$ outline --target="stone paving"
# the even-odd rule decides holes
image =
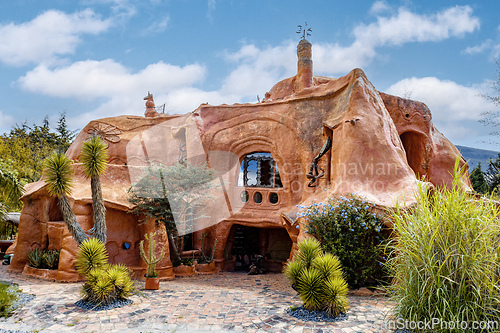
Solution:
[[[322,323],[306,322],[289,316],[285,311],[291,306],[300,306],[301,303],[295,291],[291,289],[282,274],[248,275],[244,273],[223,273],[181,278],[177,278],[173,281],[161,281],[159,291],[143,291],[144,281],[136,281],[136,285],[143,295],[131,296],[133,304],[121,308],[97,312],[78,308],[74,304],[79,298],[81,283],[55,283],[27,277],[20,274],[7,272],[7,266],[0,266],[0,280],[18,283],[23,292],[36,295],[34,299],[15,312],[13,316],[0,322],[0,326],[3,330],[38,332],[292,332],[297,333],[330,332],[338,333],[371,332],[391,332],[384,325],[384,319],[389,310],[389,303],[384,296],[372,297],[349,296],[350,306],[347,320],[333,323]]]

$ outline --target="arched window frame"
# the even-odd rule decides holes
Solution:
[[[269,152],[253,152],[246,155],[242,160],[240,168],[240,173],[243,172],[243,184],[239,184],[245,187],[259,187],[270,188],[283,187],[277,164]],[[256,185],[248,185],[248,169],[250,161],[256,161],[257,165],[256,172]],[[262,163],[269,163],[271,168],[270,173],[270,178],[267,184],[263,181],[262,168]]]

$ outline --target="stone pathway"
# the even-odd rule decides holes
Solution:
[[[329,332],[339,333],[364,332],[389,332],[384,326],[384,317],[389,309],[389,302],[383,297],[371,297],[349,296],[350,305],[349,318],[345,321],[330,323],[317,323],[301,321],[286,314],[285,310],[291,306],[302,305],[294,290],[290,288],[282,274],[270,274],[249,276],[243,273],[223,273],[183,278],[177,278],[173,281],[161,281],[159,291],[143,291],[144,281],[136,281],[136,285],[143,295],[131,297],[133,304],[122,308],[98,312],[80,309],[73,305],[79,298],[81,283],[63,283],[49,282],[7,272],[7,266],[0,266],[0,280],[18,283],[23,292],[36,295],[35,299],[25,305],[11,317],[0,322],[0,328],[5,330],[39,332],[294,332],[298,333]]]

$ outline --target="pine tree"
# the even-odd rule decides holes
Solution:
[[[487,183],[483,172],[481,168],[481,163],[478,163],[478,165],[472,172],[471,171],[470,178],[473,188],[476,192],[484,194],[489,192],[489,188],[488,183]]]

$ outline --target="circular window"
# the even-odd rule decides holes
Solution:
[[[127,250],[131,249],[130,248],[130,243],[126,242],[125,241],[122,245],[122,249]]]
[[[249,194],[248,191],[245,190],[240,193],[240,198],[242,202],[248,202],[249,198]]]
[[[269,198],[269,202],[272,204],[277,204],[279,199],[278,194],[274,192],[272,192],[271,194],[270,192]]]
[[[262,194],[259,192],[255,192],[254,197],[254,202],[259,204],[260,203],[262,202]]]

